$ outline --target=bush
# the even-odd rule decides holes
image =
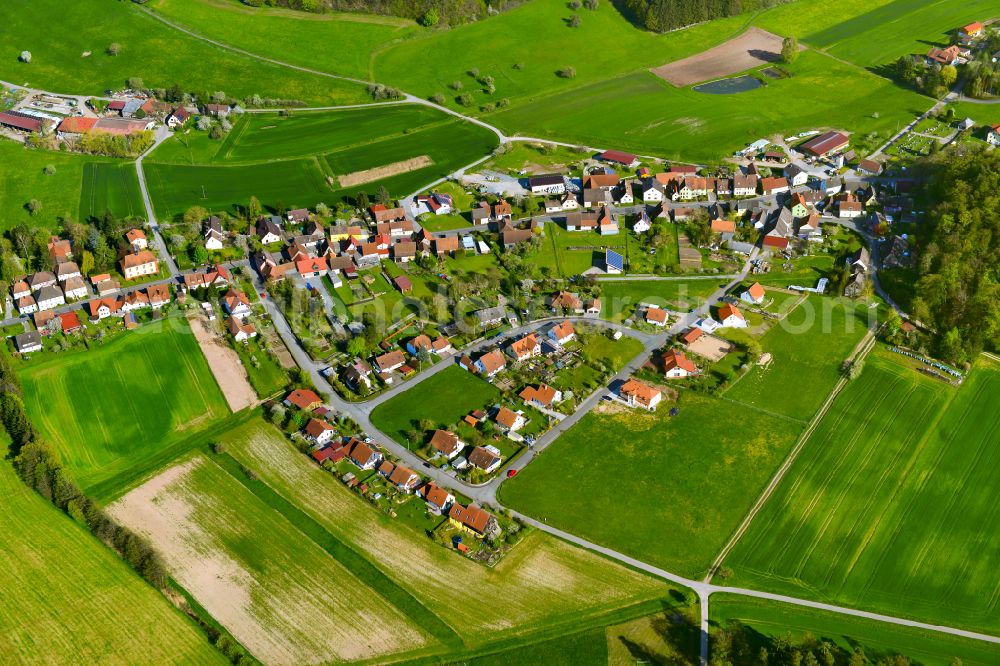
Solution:
[[[568,21],[568,26],[572,28],[576,28],[580,26],[582,21],[580,15],[576,14],[573,14]]]
[[[573,78],[576,76],[576,72],[574,68],[569,66],[558,71],[558,76],[562,78]]]
[[[106,51],[108,55],[113,56],[118,56],[122,49],[122,44],[114,42],[107,47]]]

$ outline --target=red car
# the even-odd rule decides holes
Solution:
[[[511,478],[517,475],[518,471],[519,470],[513,469],[511,469],[507,471],[506,476],[507,478]]]

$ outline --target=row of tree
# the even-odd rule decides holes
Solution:
[[[780,4],[789,0],[617,0],[627,15],[635,22],[654,32],[666,32],[694,24],[756,10]]]
[[[420,21],[424,26],[431,27],[440,23],[448,25],[458,25],[478,20],[498,11],[503,11],[521,4],[524,0],[432,0],[241,0],[247,5],[255,7],[268,6],[286,7],[303,11],[322,13],[330,10],[358,12],[405,17]]]
[[[982,350],[1000,351],[1000,265],[997,260],[1000,250],[1000,151],[977,150],[962,146],[926,160],[922,167],[928,180],[925,191],[929,201],[928,215],[917,231],[919,254],[914,298],[910,310],[915,318],[936,331],[931,351],[946,360],[958,363],[969,361]]]

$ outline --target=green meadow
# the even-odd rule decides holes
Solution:
[[[947,625],[995,633],[1000,629],[1000,585],[995,574],[1000,561],[1000,514],[996,506],[999,424],[995,417],[1000,365],[981,359],[960,389],[924,376],[887,351],[870,355],[863,373],[841,393],[782,482],[725,562],[735,573],[730,584],[757,587]]]
[[[429,419],[437,426],[449,426],[459,421],[473,410],[487,408],[500,398],[500,391],[491,384],[456,365],[452,365],[421,383],[419,389],[406,391],[378,406],[372,413],[372,421],[375,426],[398,441],[407,441],[406,432],[418,429],[416,423],[423,419]]]
[[[123,88],[130,77],[140,77],[146,86],[164,88],[177,84],[187,91],[222,91],[238,99],[258,93],[263,97],[300,100],[317,105],[369,102],[370,98],[363,86],[270,64],[211,45],[186,35],[146,14],[131,2],[108,2],[104,0],[80,0],[68,3],[60,0],[6,0],[0,7],[0,78],[13,83],[63,93],[104,95],[106,91]],[[123,48],[117,57],[106,54],[110,43],[118,43]],[[33,54],[29,64],[18,62],[18,55],[25,50]]]
[[[138,194],[138,183],[133,164],[125,161],[48,151],[28,149],[11,141],[0,140],[0,230],[7,230],[19,224],[57,228],[60,219],[69,218],[84,220],[91,215],[99,215],[109,208],[118,216],[144,215],[141,199]],[[29,213],[25,205],[33,198],[41,202],[41,209],[34,214]],[[55,173],[50,175],[44,172],[47,165],[55,167]]]
[[[84,528],[73,521],[20,481],[7,461],[0,463],[0,544],[0,627],[0,652],[8,663],[164,663],[197,665],[229,663],[210,644],[198,628]]]
[[[835,299],[812,294],[782,321],[775,324],[760,340],[763,350],[773,355],[768,367],[756,366],[725,392],[726,398],[804,421],[809,420],[825,401],[841,375],[841,365],[868,330],[869,309],[866,304],[843,299]]]
[[[955,666],[955,658],[960,659],[963,666],[994,666],[1000,659],[1000,649],[997,645],[950,635],[776,602],[729,594],[716,594],[711,596],[710,617],[713,628],[737,622],[749,628],[749,635],[757,639],[751,648],[754,654],[770,642],[791,635],[796,642],[807,634],[840,647],[849,653],[860,647],[868,658],[876,661],[896,655],[902,655],[923,666]]]
[[[775,418],[754,409],[685,390],[680,395],[678,416],[669,417],[670,403],[664,402],[654,414],[617,406],[601,408],[586,415],[519,474],[501,485],[500,500],[506,505],[553,526],[685,576],[702,576],[796,441],[802,425],[787,420]]]
[[[20,371],[28,413],[84,489],[141,466],[143,462],[167,455],[172,459],[193,435],[230,413],[197,342],[183,319],[173,318],[123,334],[104,344],[92,342],[89,349],[41,356],[28,362]]]
[[[621,321],[632,316],[637,305],[641,303],[651,303],[672,309],[686,311],[702,305],[710,295],[729,281],[724,279],[707,278],[686,280],[603,280],[599,282],[601,290],[602,317],[614,321]]]
[[[287,117],[276,114],[248,114],[239,120],[225,140],[216,143],[193,131],[164,143],[143,163],[152,198],[159,214],[166,217],[176,216],[195,204],[219,212],[248,204],[250,196],[256,196],[265,206],[310,207],[320,202],[333,203],[364,190],[373,194],[382,185],[397,197],[405,196],[487,154],[498,145],[495,135],[484,128],[448,117],[439,111],[414,105],[394,105],[372,109],[354,109],[331,112],[300,112]],[[341,187],[337,178],[359,171],[381,167],[417,157],[428,157],[430,164],[353,187]]]

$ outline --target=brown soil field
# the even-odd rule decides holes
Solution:
[[[755,27],[752,27],[741,35],[712,48],[695,55],[657,67],[651,70],[656,75],[677,87],[684,87],[729,76],[761,65],[779,61],[783,38]]]
[[[433,164],[432,160],[426,155],[417,157],[370,169],[339,176],[338,180],[341,187],[351,187],[382,179],[416,170]]]
[[[209,328],[209,323],[203,316],[189,319],[192,330],[220,388],[232,412],[235,412],[256,403],[256,394],[250,384],[238,355],[219,338],[218,334]]]
[[[713,362],[718,362],[723,358],[733,349],[733,345],[729,342],[711,335],[703,335],[687,347],[689,351]]]

